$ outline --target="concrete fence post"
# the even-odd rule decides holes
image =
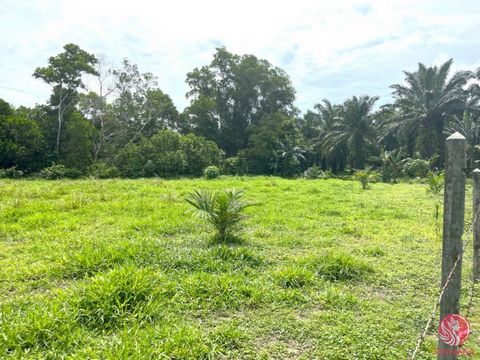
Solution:
[[[443,230],[442,267],[442,275],[441,286],[444,286],[457,260],[459,260],[446,288],[440,303],[440,321],[446,314],[459,314],[460,310],[461,277],[463,245],[462,238],[464,227],[466,164],[466,140],[464,136],[457,132],[447,138],[446,143],[445,176],[444,199]],[[456,351],[458,347],[453,347],[446,344],[439,339],[438,348],[438,359],[457,359]]]

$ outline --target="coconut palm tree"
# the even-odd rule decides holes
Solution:
[[[348,151],[348,157],[352,168],[359,169],[363,169],[368,155],[368,147],[373,145],[376,139],[375,134],[373,111],[374,104],[378,99],[378,97],[362,96],[358,97],[354,96],[343,104],[333,122],[330,126],[329,131],[323,138],[323,144],[326,151],[330,153],[341,147],[346,147]]]
[[[448,77],[453,60],[451,59],[440,66],[427,67],[423,64],[419,63],[417,72],[405,72],[405,85],[398,84],[392,85],[395,108],[399,110],[397,116],[393,117],[390,130],[395,129],[402,129],[416,136],[415,148],[424,159],[436,154],[443,156],[444,134],[444,128],[447,119],[456,114],[461,115],[465,108],[465,102],[468,95],[464,88],[469,79],[473,77],[473,73],[464,71],[455,73],[450,79]]]

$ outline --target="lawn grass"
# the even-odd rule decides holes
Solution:
[[[0,358],[196,359],[404,359],[411,351],[428,318],[439,290],[441,240],[435,235],[433,202],[422,184],[372,184],[370,190],[363,190],[358,182],[339,180],[289,180],[265,177],[226,177],[216,180],[86,180],[70,181],[0,180]],[[249,209],[244,231],[230,244],[216,244],[208,226],[187,213],[188,205],[183,198],[195,188],[222,189],[245,188],[247,200],[259,203]],[[432,328],[418,359],[435,359],[436,336]],[[471,249],[467,249],[464,262],[464,309],[468,299],[468,279],[471,269]],[[471,321],[478,329],[479,291],[477,287],[471,308]],[[480,339],[474,333],[464,347],[480,353]]]

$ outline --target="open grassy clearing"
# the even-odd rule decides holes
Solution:
[[[259,359],[402,359],[411,351],[429,315],[439,288],[441,242],[435,235],[432,201],[421,184],[374,184],[365,192],[357,182],[337,180],[286,180],[278,178],[246,177],[215,180],[160,180],[0,181],[0,353],[3,358],[139,358],[209,359],[220,358]],[[246,229],[236,242],[226,245],[214,243],[208,227],[185,212],[189,206],[183,199],[188,192],[198,188],[220,189],[233,187],[246,189],[247,199],[261,204],[248,209],[250,217],[245,223]],[[435,359],[436,338],[433,330],[423,348],[421,359]],[[464,347],[480,351],[479,335],[473,334]],[[471,249],[464,261],[464,278],[469,278]],[[475,298],[471,313],[478,315],[479,299]],[[467,280],[462,301],[467,302]],[[470,321],[478,325],[478,317]]]

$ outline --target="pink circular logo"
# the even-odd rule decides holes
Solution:
[[[446,344],[450,346],[460,346],[464,344],[468,337],[470,332],[470,327],[468,321],[463,317],[457,314],[447,314],[440,322],[438,330],[440,340]]]

